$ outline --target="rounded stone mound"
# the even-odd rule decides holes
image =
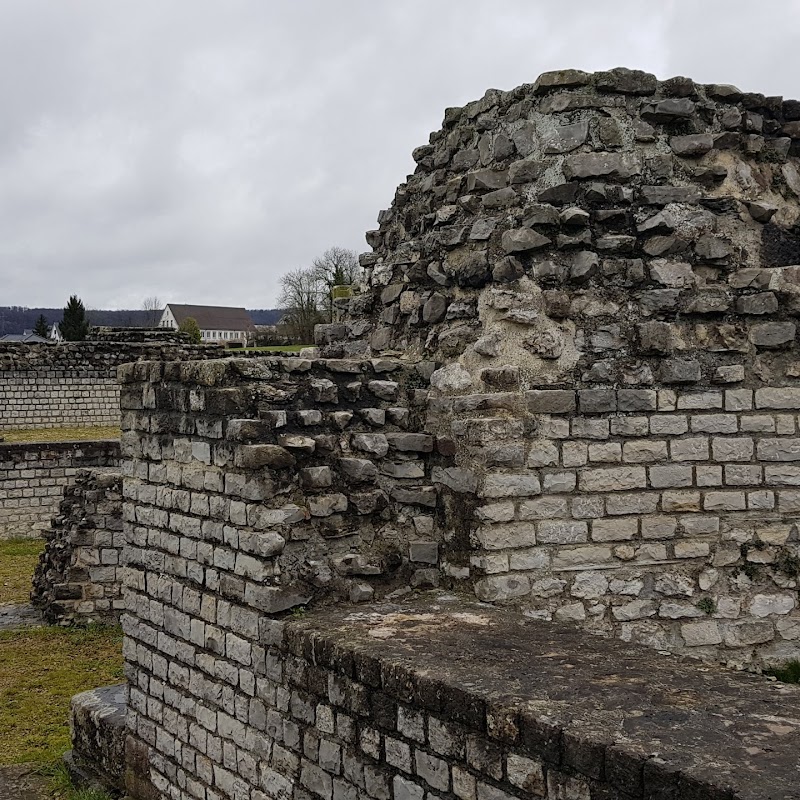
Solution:
[[[379,229],[366,234],[374,252],[362,256],[366,291],[350,300],[344,323],[320,327],[319,342],[329,356],[398,352],[409,357],[461,363],[474,377],[508,363],[519,367],[523,385],[693,385],[763,380],[773,383],[798,375],[795,317],[800,311],[800,102],[745,93],[729,85],[699,85],[684,77],[661,82],[646,72],[616,69],[593,74],[572,70],[550,72],[510,92],[489,90],[481,100],[445,112],[443,127],[413,153],[418,169],[397,191],[391,208],[379,215]]]

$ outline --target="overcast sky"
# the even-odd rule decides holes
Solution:
[[[531,0],[17,0],[0,0],[0,305],[61,306],[76,292],[89,308],[140,308],[145,297],[157,294],[161,301],[275,307],[281,273],[306,264],[332,244],[365,251],[364,235],[414,165],[409,153],[440,126],[444,108],[481,97],[487,88],[511,89],[547,70],[568,67],[596,70],[621,65],[653,71],[662,79],[680,73],[701,82],[733,83],[746,90],[800,98],[800,0],[660,0],[574,0],[570,3]]]

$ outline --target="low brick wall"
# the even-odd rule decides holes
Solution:
[[[119,461],[119,442],[115,440],[96,441],[48,443],[0,444],[0,539],[19,537],[38,537],[50,528],[50,523],[57,510],[66,486],[72,483],[80,467],[115,466]]]
[[[46,533],[47,545],[41,556],[33,578],[32,602],[42,610],[44,618],[51,623],[94,622],[117,622],[124,606],[122,595],[122,553],[124,542],[122,519],[122,478],[120,473],[106,468],[79,470],[74,484],[66,487],[58,514],[52,521],[52,530]]]
[[[67,343],[59,345],[39,344],[0,343],[0,431],[21,429],[113,425],[119,424],[119,388],[116,382],[116,370],[119,365],[143,359],[151,360],[219,357],[224,352],[217,346],[202,345],[198,346],[159,339],[142,341],[99,341]]]

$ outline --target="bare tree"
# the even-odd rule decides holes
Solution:
[[[325,321],[325,314],[320,305],[320,284],[313,269],[297,269],[283,275],[281,279],[281,294],[279,302],[284,312],[282,323],[286,326],[297,343],[313,343],[314,325]]]
[[[156,327],[159,323],[163,307],[160,299],[156,296],[150,296],[145,298],[142,304],[142,309],[146,312],[145,317],[145,326]]]
[[[312,272],[319,285],[319,290],[322,295],[322,304],[329,322],[333,320],[333,290],[335,286],[348,286],[354,284],[360,279],[361,273],[357,253],[349,249],[338,247],[331,247],[312,262]]]

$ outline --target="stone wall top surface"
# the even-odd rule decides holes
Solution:
[[[711,667],[700,670],[693,662],[607,639],[587,636],[575,629],[538,622],[484,605],[466,604],[451,596],[428,596],[410,604],[330,609],[287,622],[284,636],[290,650],[324,668],[330,668],[388,695],[471,727],[499,743],[518,746],[554,765],[606,780],[626,797],[781,798],[799,798],[797,750],[800,745],[800,689],[757,676]]]

